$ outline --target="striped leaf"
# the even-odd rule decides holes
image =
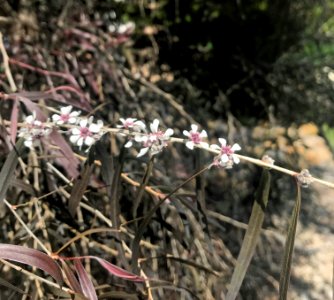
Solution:
[[[270,180],[271,176],[268,169],[264,169],[261,177],[260,184],[255,196],[255,200],[253,206],[248,226],[241,248],[233,274],[226,299],[229,300],[234,300],[237,296],[246,273],[252,258],[254,254],[257,243],[259,239],[264,218],[265,211],[268,201],[270,186]]]

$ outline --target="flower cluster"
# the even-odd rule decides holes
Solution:
[[[70,141],[81,148],[84,144],[89,147],[102,136],[103,132],[102,130],[103,126],[103,122],[99,120],[97,123],[93,123],[93,117],[87,118],[79,118],[80,112],[78,111],[72,111],[73,107],[71,106],[61,107],[59,114],[52,114],[52,121],[42,122],[36,119],[36,114],[34,113],[25,118],[25,125],[19,130],[19,136],[25,139],[24,145],[31,148],[39,144],[40,140],[50,134],[52,130],[52,128],[69,124],[74,126],[67,131],[70,133]]]
[[[47,136],[51,133],[52,129],[51,127],[44,123],[38,120],[36,120],[36,115],[34,112],[33,114],[26,117],[25,120],[25,126],[21,128],[20,129],[18,136],[23,138],[25,139],[24,144],[26,147],[31,148],[40,145],[40,141],[43,137]]]
[[[159,120],[155,119],[150,124],[148,129],[143,121],[132,118],[120,118],[120,124],[116,125],[117,131],[120,135],[126,135],[128,139],[124,146],[128,148],[133,146],[135,142],[141,146],[137,155],[139,157],[148,154],[153,156],[159,153],[167,146],[170,140],[184,143],[188,149],[192,150],[197,147],[198,148],[210,149],[219,153],[214,159],[212,165],[227,168],[231,168],[234,164],[238,164],[240,160],[235,152],[241,150],[240,144],[234,144],[233,146],[227,145],[227,141],[223,138],[219,138],[220,146],[214,144],[210,146],[205,140],[208,136],[205,130],[200,131],[197,125],[192,124],[190,131],[184,130],[183,133],[186,139],[173,139],[174,130],[170,128],[163,130],[159,128]],[[108,130],[103,127],[103,122],[100,120],[93,122],[93,117],[85,118],[80,118],[80,111],[74,111],[72,106],[61,107],[58,114],[53,114],[50,121],[44,123],[37,120],[35,114],[26,117],[24,126],[20,129],[19,136],[25,137],[25,146],[32,148],[42,138],[48,135],[52,130],[52,128],[57,128],[61,127],[66,129],[66,132],[70,134],[69,138],[70,142],[80,147],[87,146],[88,148],[104,134]]]

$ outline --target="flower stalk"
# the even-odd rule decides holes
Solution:
[[[88,118],[80,117],[81,111],[72,111],[72,105],[60,108],[59,114],[53,114],[51,120],[44,122],[37,120],[35,114],[26,117],[24,122],[18,123],[19,131],[18,136],[24,137],[26,147],[33,148],[40,145],[39,141],[43,139],[47,139],[50,132],[55,129],[70,135],[69,141],[80,148],[87,147],[86,152],[103,134],[108,132],[122,136],[126,136],[129,140],[125,143],[125,147],[129,148],[137,145],[141,146],[136,157],[147,155],[154,156],[161,152],[172,143],[182,143],[190,150],[197,148],[216,154],[211,165],[229,169],[241,161],[245,161],[257,165],[261,167],[271,169],[292,176],[303,179],[305,174],[297,172],[275,165],[274,160],[267,156],[261,159],[259,159],[235,153],[241,150],[240,144],[236,143],[231,146],[227,144],[226,138],[218,138],[220,145],[210,145],[205,141],[208,136],[205,130],[199,131],[197,125],[192,124],[190,131],[184,130],[183,133],[186,138],[173,137],[174,129],[168,128],[165,130],[159,129],[159,120],[155,119],[149,126],[149,130],[147,130],[145,123],[134,118],[120,118],[120,124],[113,128],[104,126],[102,121],[93,122],[93,117]],[[310,182],[315,182],[334,189],[334,184],[325,180],[313,177],[308,173],[308,184],[303,184],[307,187]],[[5,125],[10,125],[10,121],[4,121]]]

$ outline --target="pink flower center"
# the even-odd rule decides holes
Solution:
[[[149,134],[149,140],[152,140],[150,141],[155,142],[162,138],[163,138],[164,134],[164,132],[162,131],[157,131],[159,132],[154,132]]]
[[[90,128],[85,127],[81,127],[80,130],[80,136],[84,138],[86,138],[92,135],[92,132],[88,129]]]
[[[60,119],[64,122],[68,122],[68,121],[70,117],[70,115],[68,114],[61,114]]]
[[[199,133],[197,132],[190,132],[190,138],[193,143],[198,144],[201,142],[201,138]]]
[[[226,146],[222,146],[221,149],[221,154],[226,154],[228,156],[232,155],[234,152],[231,148],[232,147],[228,145]]]
[[[124,128],[126,128],[126,129],[130,128],[134,126],[134,122],[129,120],[126,120],[124,123]]]
[[[148,137],[147,141],[144,143],[144,147],[150,147],[155,144],[159,144],[159,141],[163,142],[162,141],[164,134],[164,132],[162,131],[157,131],[159,132],[154,132],[149,134]]]

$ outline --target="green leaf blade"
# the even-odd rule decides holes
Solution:
[[[226,298],[228,300],[232,300],[236,299],[250,263],[255,251],[256,246],[259,239],[264,218],[265,211],[268,201],[270,188],[271,176],[268,169],[264,169],[261,178],[259,187],[256,194],[255,199],[253,206],[251,215],[248,226],[241,248],[233,274],[231,280],[229,289]]]
[[[279,300],[283,300],[287,299],[287,296],[290,279],[292,259],[293,255],[294,245],[295,238],[297,225],[300,211],[301,203],[301,189],[299,184],[297,184],[297,195],[294,208],[291,216],[285,247],[282,262],[282,267],[280,275],[279,290]]]

